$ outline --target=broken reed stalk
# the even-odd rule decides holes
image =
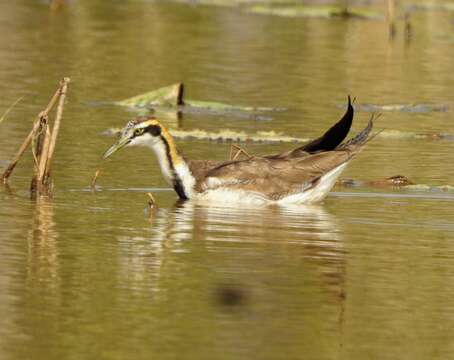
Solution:
[[[52,185],[50,178],[51,164],[60,127],[64,104],[69,78],[63,78],[58,89],[58,105],[53,130],[50,129],[50,124],[47,117],[42,117],[41,126],[41,131],[39,132],[37,144],[35,151],[38,161],[38,165],[35,169],[35,173],[31,183],[31,192],[33,197],[36,193],[48,195],[51,193]],[[51,109],[53,107],[49,107],[45,110]],[[56,103],[57,99],[53,103],[53,106]]]
[[[2,181],[5,185],[7,183],[8,179],[12,173],[17,164],[25,151],[28,147],[32,141],[39,127],[40,123],[39,118],[37,121],[36,120],[32,129],[20,147],[19,150],[16,154],[13,159],[4,172],[2,176]]]
[[[70,78],[64,78],[60,83],[59,87],[51,99],[45,110],[40,113],[35,121],[32,129],[24,141],[15,157],[3,174],[2,179],[5,184],[25,151],[33,142],[33,149],[32,149],[35,165],[35,173],[32,179],[31,186],[32,197],[36,194],[49,194],[51,187],[50,176],[51,164],[54,152],[63,112],[63,108],[68,85]],[[58,106],[53,131],[51,130],[48,115],[57,103],[58,100]]]
[[[40,136],[41,138],[39,142],[39,148],[36,152],[38,161],[37,177],[37,181],[41,184],[45,173],[47,161],[47,156],[43,156],[43,154],[47,154],[49,150],[51,131],[50,133],[48,118],[43,118],[41,126],[41,132]]]
[[[69,78],[64,78],[60,83],[60,94],[59,99],[56,116],[52,133],[51,134],[49,148],[47,155],[45,171],[44,172],[44,176],[42,179],[46,184],[50,177],[51,167],[57,139],[61,123],[63,112],[64,104],[66,96],[68,84],[69,84],[70,80]]]
[[[37,132],[39,128],[43,118],[48,116],[48,114],[52,109],[56,103],[60,95],[60,87],[55,93],[51,99],[45,110],[39,114],[37,119],[36,119],[32,129],[24,141],[13,159],[10,164],[4,172],[2,176],[2,182],[5,183],[7,182],[14,169],[25,151],[31,143]]]

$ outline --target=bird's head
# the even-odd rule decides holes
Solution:
[[[152,117],[146,118],[139,118],[129,121],[125,127],[121,131],[117,142],[110,147],[104,154],[103,158],[105,159],[120,149],[127,146],[145,146],[152,147],[156,144],[162,141],[162,136],[167,132],[158,120]]]

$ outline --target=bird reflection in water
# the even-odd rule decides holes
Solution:
[[[257,296],[254,286],[260,284],[259,297],[273,298],[272,290],[267,289],[268,283],[288,281],[289,287],[305,286],[305,278],[301,280],[297,277],[310,275],[311,281],[316,281],[316,286],[332,304],[337,304],[340,324],[343,320],[343,311],[345,299],[345,253],[343,240],[336,217],[320,206],[304,206],[283,207],[279,206],[259,207],[240,207],[214,206],[190,201],[182,202],[178,201],[173,207],[153,209],[150,219],[151,223],[151,235],[144,232],[143,236],[124,237],[119,241],[128,247],[128,251],[121,251],[126,269],[147,278],[136,278],[138,282],[149,281],[149,287],[162,294],[175,285],[168,282],[169,278],[187,278],[202,277],[204,272],[211,273],[207,277],[211,283],[204,285],[211,288],[212,298],[221,308],[252,306]],[[186,286],[182,279],[180,286]],[[230,289],[235,289],[234,297]],[[252,280],[250,275],[256,272]]]

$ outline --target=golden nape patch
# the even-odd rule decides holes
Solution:
[[[182,159],[177,150],[173,138],[165,127],[160,124],[157,120],[152,120],[155,121],[154,125],[159,125],[161,128],[161,135],[166,142],[167,142],[169,150],[169,154],[171,158],[172,164],[177,165],[182,162]]]
[[[162,127],[162,125],[157,119],[153,117],[154,118],[140,119],[141,118],[135,119],[135,124],[132,125],[135,126],[133,125],[139,126],[142,128],[144,128],[150,126],[158,126]]]

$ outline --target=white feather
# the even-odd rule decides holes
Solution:
[[[164,143],[160,141],[155,141],[157,142],[152,143],[149,146],[155,153],[159,163],[164,178],[169,185],[173,186],[173,178],[174,178],[166,153],[166,148]]]

